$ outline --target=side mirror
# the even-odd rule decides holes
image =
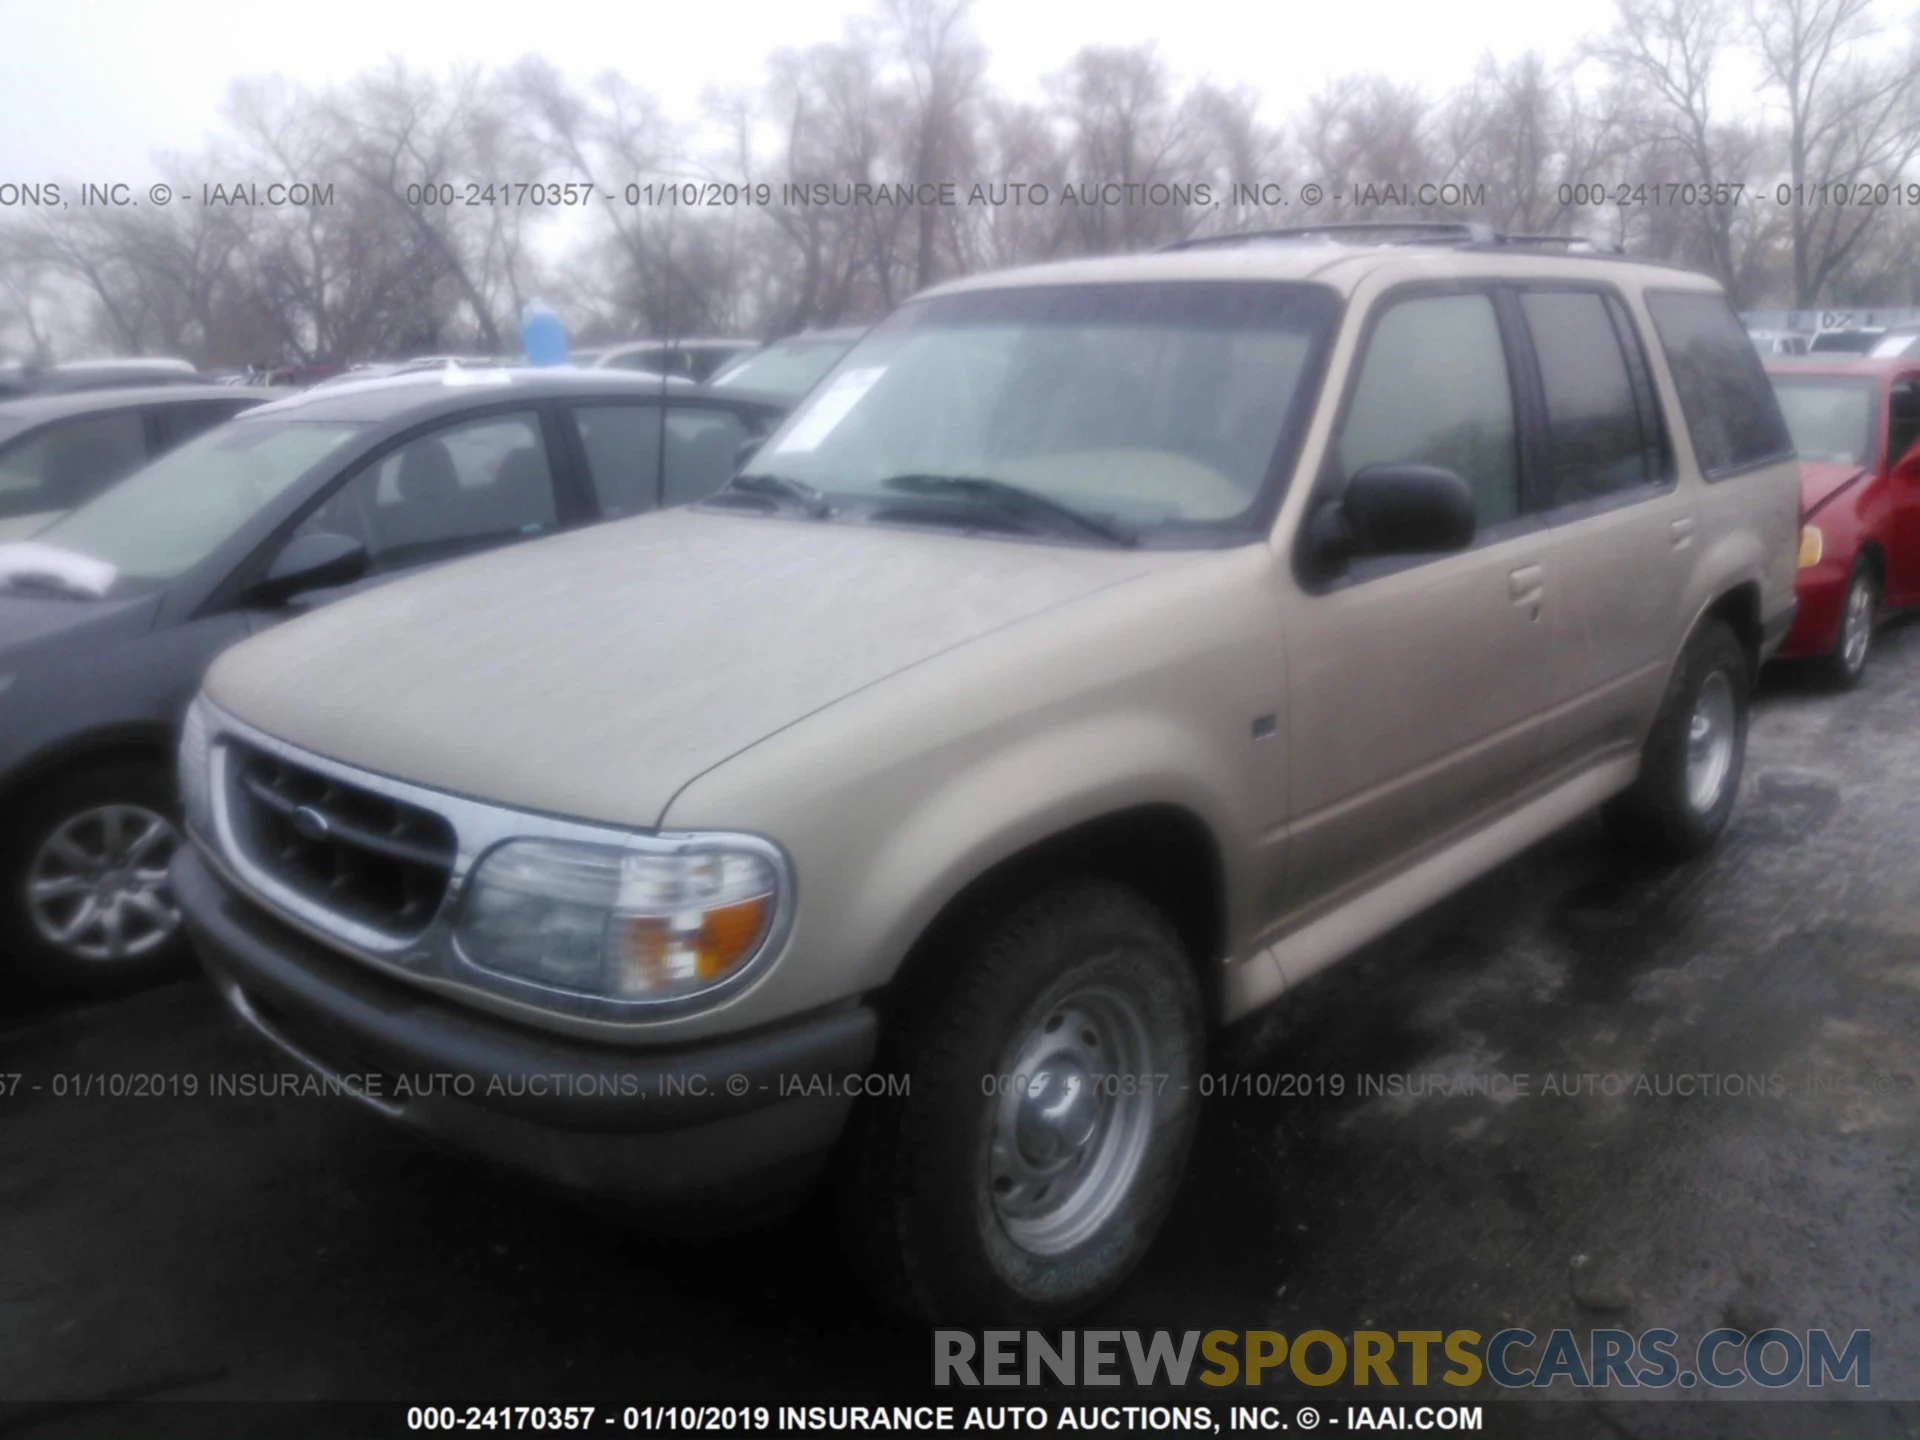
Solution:
[[[1446,468],[1411,464],[1383,464],[1364,467],[1351,478],[1341,499],[1324,502],[1309,519],[1309,540],[1315,559],[1331,569],[1356,556],[1433,554],[1464,550],[1474,541],[1476,523],[1472,490],[1460,476]]]
[[[362,577],[368,569],[369,557],[363,542],[336,533],[314,532],[294,537],[284,547],[248,594],[256,603],[277,604],[305,591],[346,584]]]

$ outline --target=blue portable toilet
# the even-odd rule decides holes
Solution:
[[[532,366],[553,366],[568,364],[568,350],[564,326],[555,311],[543,302],[536,300],[527,305],[521,317],[521,339],[527,363]]]

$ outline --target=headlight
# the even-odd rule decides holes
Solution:
[[[1818,565],[1822,560],[1824,552],[1824,536],[1816,525],[1808,524],[1802,527],[1799,546],[1798,568],[1805,569]]]
[[[650,852],[576,841],[526,839],[507,842],[486,855],[467,883],[454,929],[455,945],[468,962],[490,972],[593,997],[632,1002],[680,1000],[713,990],[742,975],[769,942],[781,910],[785,880],[776,854],[721,843]]]
[[[212,837],[213,831],[210,791],[210,740],[206,704],[197,696],[187,712],[178,753],[178,786],[184,816],[189,826],[204,836]]]

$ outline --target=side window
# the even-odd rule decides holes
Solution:
[[[1415,298],[1394,303],[1373,328],[1336,452],[1345,481],[1366,466],[1387,463],[1414,463],[1440,466],[1458,473],[1474,491],[1477,522],[1482,528],[1516,516],[1519,509],[1519,473],[1514,405],[1503,343],[1493,301],[1483,293]]]
[[[1785,422],[1758,355],[1724,297],[1715,294],[1651,292],[1646,300],[1671,371],[1702,475],[1712,479],[1794,453]]]
[[[1520,297],[1539,368],[1547,415],[1549,444],[1546,507],[1557,508],[1652,483],[1659,478],[1656,447],[1650,445],[1619,333],[1603,297],[1599,293],[1529,291]]]
[[[1920,440],[1920,380],[1909,378],[1895,383],[1890,391],[1888,469],[1898,465]]]
[[[144,464],[147,456],[144,422],[139,411],[130,410],[82,417],[52,424],[0,452],[0,518],[70,510]]]
[[[655,404],[580,404],[573,411],[600,513],[607,518],[619,518],[649,512],[659,505],[659,465],[661,449],[660,408]]]
[[[553,530],[557,522],[554,492],[538,417],[529,411],[459,422],[417,438],[357,473],[301,524],[298,533],[321,531],[345,534],[365,543],[374,570],[401,568]]]
[[[663,502],[667,507],[690,503],[710,496],[733,476],[738,449],[751,433],[741,418],[732,411],[690,407],[672,407],[667,415],[665,488]]]

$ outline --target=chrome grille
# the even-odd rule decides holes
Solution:
[[[431,811],[337,779],[247,745],[232,745],[229,804],[235,839],[255,866],[289,889],[335,913],[392,936],[410,936],[427,929],[447,892],[458,848],[450,822]]]

